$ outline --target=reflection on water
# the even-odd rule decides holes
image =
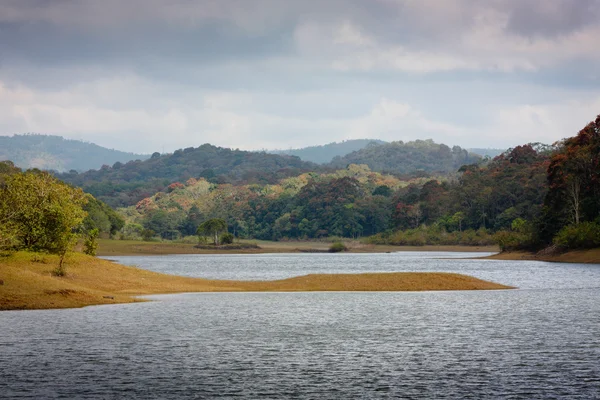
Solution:
[[[390,293],[219,293],[155,296],[156,302],[67,310],[0,313],[0,398],[213,398],[392,398],[600,398],[600,339],[598,333],[600,318],[600,266],[432,258],[431,254],[413,254],[347,255],[170,256],[121,259],[155,270],[216,278],[268,279],[324,271],[341,272],[425,270],[462,272],[522,288],[514,291]]]

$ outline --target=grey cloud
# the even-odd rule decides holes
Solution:
[[[551,101],[580,105],[598,100],[600,62],[574,43],[572,52],[562,55],[565,44],[558,44],[555,50],[530,55],[527,45],[542,37],[550,48],[562,37],[598,25],[598,0],[454,0],[203,0],[79,0],[8,0],[0,2],[0,134],[34,129],[96,141],[107,146],[123,139],[122,147],[137,152],[139,134],[147,139],[145,151],[155,151],[168,136],[167,150],[209,142],[248,148],[297,146],[346,139],[350,133],[388,139],[414,139],[428,135],[451,144],[476,145],[504,141],[502,122],[510,119],[527,121],[532,113],[558,109],[544,106]],[[344,22],[369,39],[364,58],[385,54],[372,68],[337,70],[331,66],[341,57],[363,56],[360,45],[334,43],[332,36]],[[434,64],[437,55],[458,59],[456,66],[422,71],[390,67],[398,48],[421,63],[426,56]],[[490,38],[476,35],[474,48],[465,45],[465,38],[488,15],[509,21]],[[531,70],[493,68],[494,62],[513,57],[520,66],[533,59]],[[305,27],[315,27],[304,43],[299,43],[298,34]],[[498,109],[504,110],[495,127],[489,124]],[[516,136],[507,145],[517,145],[527,135]],[[486,138],[485,132],[500,133],[496,139]],[[413,113],[402,118],[403,107]],[[539,105],[530,109],[519,105]]]
[[[597,24],[600,16],[600,2],[597,0],[551,0],[543,1],[520,0],[511,2],[511,7],[508,11],[510,16],[508,24],[508,30],[515,33],[526,36],[532,36],[539,35],[543,36],[554,37],[570,33],[588,25]]]

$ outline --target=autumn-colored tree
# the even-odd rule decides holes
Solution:
[[[548,170],[548,176],[549,190],[544,203],[545,207],[544,224],[542,228],[542,236],[549,242],[564,226],[571,224],[576,226],[583,222],[592,222],[600,218],[600,155],[600,114],[593,123],[592,121],[575,136],[564,140],[561,145],[560,150],[552,157]]]

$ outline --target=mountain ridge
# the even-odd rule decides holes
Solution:
[[[93,169],[100,169],[102,165],[111,165],[117,162],[126,162],[138,159],[142,160],[147,159],[150,155],[130,153],[108,148],[92,143],[79,140],[65,138],[61,136],[32,133],[16,134],[12,136],[0,136],[0,160],[10,160],[17,166],[24,169],[36,168],[46,170],[51,170],[62,172],[73,170],[82,171]]]

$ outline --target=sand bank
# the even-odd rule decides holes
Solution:
[[[70,255],[67,264],[67,277],[58,277],[51,275],[58,262],[57,256],[39,256],[32,253],[21,252],[0,259],[0,310],[70,308],[94,305],[138,302],[144,300],[134,297],[140,295],[197,292],[263,292],[302,291],[406,291],[511,289],[510,287],[459,274],[443,273],[376,273],[354,274],[315,274],[274,281],[239,281],[211,280],[167,275],[122,265],[77,253]]]

